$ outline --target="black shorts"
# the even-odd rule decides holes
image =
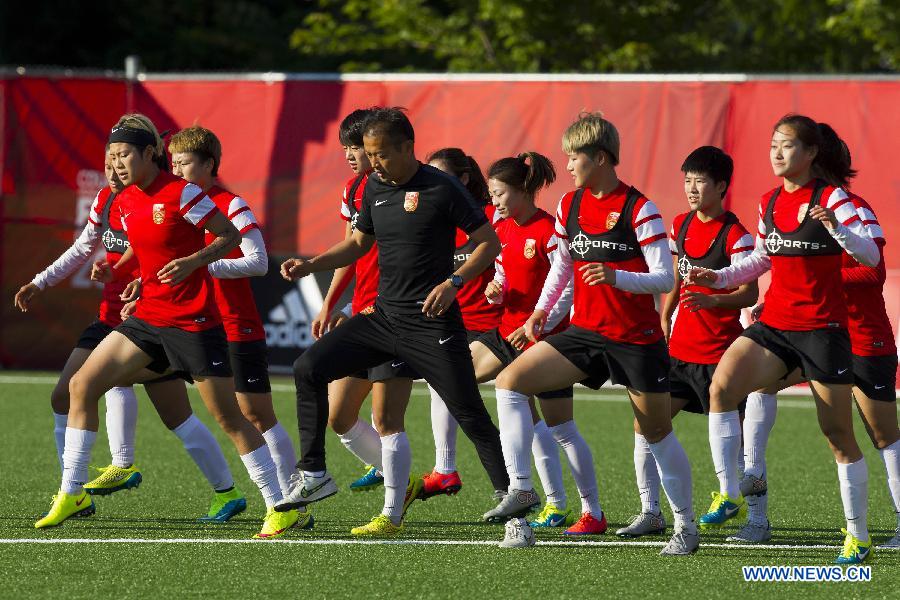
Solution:
[[[266,343],[264,339],[252,341],[229,341],[228,345],[231,366],[234,374],[235,391],[239,393],[271,393],[271,388],[268,370],[268,353]]]
[[[374,383],[387,381],[392,379],[401,378],[420,379],[419,374],[406,363],[399,359],[394,359],[371,368],[364,372],[366,374],[365,378]]]
[[[898,364],[898,355],[893,354],[878,356],[866,356],[852,355],[854,385],[860,389],[867,396],[871,399],[888,402],[896,402],[896,376]]]
[[[95,321],[83,331],[74,347],[83,349],[94,350],[100,343],[104,339],[113,331],[113,328],[101,321]]]
[[[522,351],[515,349],[512,344],[501,336],[499,329],[495,328],[484,333],[475,340],[482,344],[491,351],[502,364],[505,367],[511,364],[516,358],[522,354]],[[535,395],[541,399],[549,399],[572,398],[574,394],[574,389],[572,385],[562,389],[542,392]]]
[[[790,331],[773,328],[761,322],[756,322],[746,329],[741,334],[776,355],[787,367],[785,377],[799,367],[806,380],[837,384],[853,384],[853,366],[850,339],[847,330],[843,328],[829,328],[806,331]]]
[[[588,374],[588,378],[580,383],[597,390],[608,380],[615,384],[620,384],[640,392],[655,393],[665,393],[670,391],[669,378],[670,360],[666,344],[663,339],[651,344],[636,344],[613,341],[598,333],[576,326],[571,326],[562,332],[543,339],[579,369]]]
[[[155,327],[136,317],[131,317],[115,329],[125,336],[152,359],[147,368],[158,373],[165,373],[170,369],[201,377],[231,377],[232,373],[227,340],[222,326],[198,332],[192,332],[172,327]]]
[[[670,377],[670,392],[672,397],[687,400],[687,404],[681,409],[698,414],[709,414],[710,395],[709,391],[716,364],[705,364],[686,362],[671,356]],[[746,398],[741,401],[739,410],[742,415],[746,406]]]

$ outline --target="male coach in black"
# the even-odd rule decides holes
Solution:
[[[473,444],[496,490],[507,490],[508,480],[498,432],[483,404],[476,382],[460,310],[455,298],[459,288],[487,268],[500,252],[501,245],[485,214],[457,179],[418,161],[414,154],[414,128],[400,108],[379,108],[365,121],[363,142],[375,172],[369,178],[353,235],[311,260],[291,259],[281,264],[283,278],[293,281],[312,273],[350,265],[378,242],[380,279],[374,313],[360,314],[323,336],[294,363],[301,453],[297,476],[280,510],[303,506],[335,494],[338,488],[326,470],[325,437],[328,414],[327,383],[395,358],[406,363],[436,390]],[[453,273],[453,255],[456,229],[463,229],[477,245],[469,260]],[[401,412],[409,399],[402,399]]]

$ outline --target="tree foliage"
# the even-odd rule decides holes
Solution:
[[[149,70],[431,71],[472,72],[822,72],[888,72],[900,70],[900,0],[556,0],[317,0],[297,1],[183,0],[174,3],[157,0],[99,0],[95,2],[0,3],[0,64],[53,64],[78,67],[120,68],[125,54],[138,53]]]

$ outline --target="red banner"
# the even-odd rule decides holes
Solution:
[[[406,106],[415,129],[418,156],[445,146],[459,146],[474,156],[485,170],[493,160],[527,150],[542,152],[556,163],[559,179],[538,201],[550,211],[571,184],[560,145],[562,131],[584,110],[602,110],[618,127],[622,142],[620,176],[655,201],[668,221],[686,208],[679,166],[689,151],[705,143],[722,147],[735,158],[736,171],[727,202],[752,232],[759,196],[779,183],[769,168],[768,150],[772,124],[786,112],[800,112],[833,125],[849,145],[860,174],[852,189],[867,199],[877,211],[886,234],[889,279],[885,294],[895,330],[900,309],[900,254],[890,242],[900,241],[900,175],[892,166],[895,140],[900,138],[900,80],[761,80],[685,81],[678,78],[641,81],[543,81],[394,78],[384,81],[355,80],[193,79],[153,79],[132,85],[110,79],[14,77],[0,80],[0,158],[3,302],[0,311],[0,365],[59,367],[96,308],[97,292],[81,276],[39,296],[27,316],[12,310],[12,295],[65,249],[83,224],[87,206],[102,181],[102,152],[108,129],[125,109],[147,113],[161,129],[175,129],[197,123],[215,130],[225,148],[220,173],[223,184],[248,199],[262,222],[271,253],[317,253],[337,241],[344,230],[338,215],[342,183],[350,176],[336,135],[340,119],[353,109],[374,105]]]

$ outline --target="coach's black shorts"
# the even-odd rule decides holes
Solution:
[[[896,402],[896,375],[898,364],[898,355],[893,354],[878,356],[866,356],[852,355],[854,385],[860,389],[868,397],[875,400],[890,402]]]
[[[83,349],[94,350],[100,343],[104,339],[113,331],[113,328],[99,320],[95,321],[84,330],[76,343],[75,347]]]
[[[548,343],[579,369],[588,374],[588,378],[580,383],[597,390],[608,380],[615,384],[620,384],[640,392],[655,393],[665,393],[670,391],[669,377],[670,361],[667,347],[663,339],[651,344],[636,344],[613,341],[598,333],[576,326],[571,326],[562,332],[550,336],[542,340]]]
[[[853,384],[853,366],[850,339],[847,330],[843,328],[829,328],[806,331],[788,331],[774,328],[758,321],[743,331],[743,335],[774,354],[787,365],[785,377],[799,367],[805,379],[824,383],[843,384]]]
[[[165,373],[170,369],[193,375],[207,377],[232,377],[232,372],[228,345],[223,327],[219,326],[199,332],[192,332],[173,327],[155,327],[136,317],[130,317],[115,330],[123,334],[152,359],[147,368],[157,373]]]
[[[709,414],[710,395],[709,391],[716,364],[702,364],[683,361],[671,356],[670,379],[670,390],[672,398],[679,398],[688,401],[682,410],[698,414]],[[746,406],[746,398],[740,402],[739,411],[743,414]]]
[[[257,393],[271,393],[271,388],[268,370],[268,353],[266,343],[264,339],[252,341],[228,341],[228,346],[231,367],[234,374],[235,392],[250,394]]]
[[[501,336],[498,327],[484,333],[475,340],[483,345],[491,351],[502,364],[505,367],[511,364],[516,358],[522,354],[522,351],[518,350],[509,342]],[[549,399],[572,398],[574,394],[573,385],[562,389],[542,392],[535,395],[541,399]]]

